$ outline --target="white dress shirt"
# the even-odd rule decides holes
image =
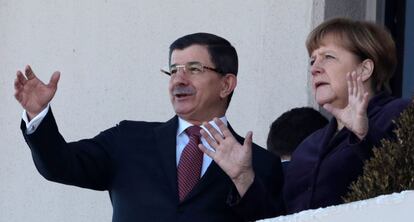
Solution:
[[[26,124],[26,134],[31,134],[36,131],[36,130],[46,115],[50,107],[50,104],[48,104],[46,108],[43,110],[36,116],[31,120],[29,122],[26,110],[23,111],[22,118],[23,120]]]
[[[192,124],[180,118],[179,117],[176,142],[177,140],[176,153],[176,161],[177,167],[183,150],[189,141],[189,138],[185,132],[185,131],[188,127],[192,126]],[[211,164],[212,160],[209,156],[204,153],[203,158],[203,162],[201,172],[201,176],[203,176],[210,164]],[[202,136],[201,138],[201,142],[206,148],[214,151],[214,150],[207,142]],[[221,132],[218,127],[213,121],[208,122],[216,129],[220,132]],[[227,125],[227,120],[225,116],[224,116],[219,119],[222,121]],[[208,132],[204,126],[200,127],[204,129]]]

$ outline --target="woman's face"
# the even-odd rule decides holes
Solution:
[[[310,70],[312,77],[312,86],[316,101],[319,105],[330,104],[337,108],[344,108],[348,103],[348,94],[346,76],[347,73],[353,71],[357,71],[357,75],[359,73],[357,69],[360,63],[357,56],[342,47],[336,43],[340,40],[331,35],[327,35],[321,42],[320,46],[312,52],[310,59]]]

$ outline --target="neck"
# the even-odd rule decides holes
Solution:
[[[194,125],[202,125],[202,123],[212,121],[215,117],[220,118],[225,116],[225,111],[221,112],[210,113],[210,115],[201,116],[199,114],[198,116],[182,115],[177,114],[180,118]]]
[[[209,118],[197,119],[185,118],[180,116],[180,118],[192,124],[192,125],[196,125],[201,126],[204,122],[208,122],[212,121],[215,117],[219,118],[219,119],[225,116],[225,114],[221,115],[219,115]]]
[[[182,118],[183,119],[188,122],[192,124],[193,125],[197,125],[198,126],[202,125],[203,121],[204,122],[206,121],[193,120]]]

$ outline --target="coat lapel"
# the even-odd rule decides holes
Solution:
[[[156,148],[159,153],[160,158],[160,163],[164,170],[168,185],[171,189],[171,193],[173,193],[178,202],[177,182],[177,178],[176,155],[176,136],[178,124],[178,119],[175,115],[175,117],[171,119],[167,122],[158,127],[154,128]]]
[[[335,135],[337,127],[336,119],[334,118],[332,118],[328,124],[328,125],[324,133],[321,141],[319,141],[319,150],[320,148],[319,155],[319,159],[323,159],[327,153],[328,154],[334,147],[331,145],[335,137]]]
[[[213,160],[205,173],[200,179],[200,180],[190,193],[186,197],[183,202],[185,202],[191,199],[196,196],[204,190],[209,188],[210,184],[218,180],[222,183],[226,183],[225,180],[228,180],[230,184],[232,182],[225,172],[216,164]],[[244,140],[243,138],[236,134],[232,128],[228,123],[228,127],[231,132],[238,142],[242,144]],[[230,186],[229,188],[229,193],[230,191]]]

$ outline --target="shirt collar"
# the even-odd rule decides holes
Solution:
[[[189,127],[193,125],[187,121],[179,117],[178,118],[178,123],[177,136],[181,134]],[[227,127],[228,124],[226,116],[223,116],[219,118]],[[209,122],[214,128],[218,129],[218,127],[214,122],[213,120],[209,121]],[[202,126],[200,127],[204,129],[208,132],[205,128],[206,127]]]

